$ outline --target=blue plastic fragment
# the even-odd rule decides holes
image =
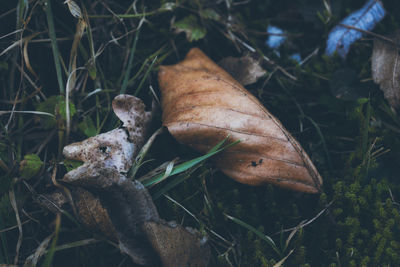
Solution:
[[[289,58],[299,63],[302,61],[301,55],[299,53],[295,53],[291,55],[290,54]]]
[[[386,12],[381,1],[377,0],[368,0],[364,6],[360,9],[352,13],[340,22],[340,24],[348,25],[362,30],[367,31],[372,30],[378,22],[382,20],[386,14]],[[357,40],[362,37],[362,32],[357,30],[348,28],[340,25],[337,25],[332,29],[330,33],[327,41],[327,45],[325,53],[330,56],[334,54],[335,50],[343,58],[345,58],[350,49],[350,45]]]
[[[275,49],[279,48],[280,45],[286,40],[286,36],[282,35],[284,34],[283,30],[282,30],[279,28],[278,27],[269,25],[267,28],[267,33],[270,34],[271,34],[266,41],[266,43],[270,48]]]

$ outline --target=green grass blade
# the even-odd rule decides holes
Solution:
[[[18,16],[17,24],[17,28],[19,29],[23,27],[24,27],[24,22],[26,15],[26,13],[29,3],[27,0],[19,0],[19,2],[17,6]]]
[[[368,149],[368,141],[369,131],[371,116],[371,107],[370,100],[369,98],[367,104],[366,102],[366,107],[364,123],[361,134],[362,134],[362,153],[363,157],[365,157],[367,153]]]
[[[132,85],[135,80],[139,77],[147,65],[150,60],[155,58],[156,56],[158,60],[158,63],[161,63],[165,56],[170,54],[172,52],[168,52],[168,51],[163,54],[162,54],[167,46],[165,45],[164,45],[161,47],[155,52],[145,59],[139,69],[133,77],[129,79],[128,84],[128,86]]]
[[[91,244],[95,244],[103,241],[98,239],[92,238],[88,238],[90,239],[87,239],[76,241],[61,245],[57,246],[54,250],[56,251],[60,251],[73,248],[90,245]]]
[[[52,265],[52,261],[56,250],[56,246],[58,239],[59,232],[61,223],[61,215],[58,214],[56,218],[55,228],[54,237],[51,244],[50,249],[49,249],[47,254],[42,265],[42,267],[51,267]]]
[[[56,69],[56,73],[59,86],[60,93],[63,94],[65,92],[63,79],[61,69],[60,57],[56,36],[54,22],[53,15],[51,7],[51,0],[46,0],[45,3],[45,8],[47,19],[49,31],[49,36],[50,36],[53,54],[55,67]]]
[[[172,176],[183,172],[193,167],[207,159],[220,152],[240,142],[240,140],[238,140],[222,148],[218,149],[229,137],[229,136],[224,139],[224,140],[216,145],[217,149],[213,148],[206,154],[186,162],[174,167],[172,171],[169,176]],[[143,185],[148,186],[154,185],[154,184],[158,183],[167,178],[168,177],[165,177],[164,173],[163,173],[147,180],[143,181]]]
[[[276,245],[272,238],[257,230],[257,229],[250,225],[246,223],[241,220],[231,216],[227,214],[224,214],[227,218],[231,220],[237,224],[247,229],[255,234],[263,240],[267,242],[274,251],[280,256],[282,256],[282,254],[281,252]]]
[[[332,170],[332,165],[330,155],[326,144],[325,139],[319,126],[318,125],[311,117],[304,115],[304,118],[308,119],[314,127],[316,130],[319,136],[322,143],[323,147],[326,157],[328,164],[329,169]]]
[[[174,178],[153,195],[152,196],[153,200],[155,200],[157,199],[166,193],[170,190],[182,183],[184,181],[188,179],[191,175],[197,168],[197,166],[194,168],[190,169],[190,171],[188,172],[183,173]]]
[[[230,136],[229,134],[225,139],[220,142],[207,152],[210,153],[217,151],[220,147],[221,149],[221,147],[227,140]]]
[[[128,174],[128,178],[132,179],[133,178],[134,178],[138,170],[142,164],[145,157],[150,148],[154,141],[156,137],[162,133],[164,129],[164,127],[161,127],[155,132],[153,134],[148,140],[144,146],[143,146],[138,154],[135,159],[135,161],[133,165]]]
[[[134,96],[137,96],[139,94],[140,90],[142,87],[145,81],[153,67],[154,64],[157,59],[157,56],[156,56],[151,63],[149,67],[143,77],[134,94]]]
[[[130,50],[130,54],[129,56],[127,68],[125,74],[121,87],[120,94],[124,94],[126,91],[126,90],[128,83],[131,70],[133,65],[133,61],[136,49],[136,46],[139,38],[140,28],[141,27],[139,27],[136,32],[132,47]]]
[[[90,77],[94,80],[95,79],[97,75],[96,64],[96,53],[94,49],[94,45],[92,31],[89,18],[88,17],[87,11],[83,3],[81,3],[83,12],[84,19],[87,25],[86,29],[87,31],[87,39],[89,44],[90,54],[90,58],[89,63],[87,68],[88,68],[89,73]]]

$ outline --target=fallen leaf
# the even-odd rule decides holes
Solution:
[[[321,192],[322,179],[306,153],[299,144],[288,132],[277,119],[266,110],[258,100],[245,89],[226,72],[218,66],[199,49],[193,48],[182,62],[171,66],[161,66],[158,79],[162,94],[163,124],[178,141],[188,145],[204,153],[214,146],[228,135],[232,141],[240,139],[240,143],[228,149],[215,158],[216,165],[227,175],[236,180],[245,184],[256,185],[270,183],[295,190],[311,193]]]
[[[197,236],[195,232],[192,232],[175,223],[158,222],[150,221],[144,223],[143,228],[147,235],[152,246],[160,257],[163,267],[188,266],[207,266],[210,256],[210,249],[206,242],[207,240]]]
[[[221,60],[218,64],[221,67],[231,75],[235,79],[243,85],[243,86],[255,83],[261,77],[265,76],[266,72],[260,65],[260,63],[249,55],[244,56],[239,58],[232,57],[228,57]]]
[[[69,172],[75,173],[82,172],[86,170],[81,170],[94,163],[101,161],[106,161],[111,165],[116,167],[121,172],[127,172],[132,165],[134,154],[138,152],[135,149],[135,145],[128,140],[128,135],[124,129],[114,129],[114,130],[89,138],[81,142],[73,143],[63,148],[63,155],[68,159],[83,161],[83,165]]]
[[[56,189],[56,190],[50,193],[42,194],[38,195],[35,199],[41,206],[55,214],[59,213],[65,209],[71,199],[77,213],[77,218],[88,230],[97,234],[101,234],[114,242],[118,242],[117,233],[111,222],[110,218],[107,211],[103,206],[98,198],[88,191],[80,187],[73,187],[70,191],[72,194],[72,199],[64,191]]]
[[[64,147],[63,153],[67,160],[78,160],[84,162],[84,164],[70,171],[63,177],[63,181],[86,189],[74,194],[78,213],[82,216],[81,221],[93,231],[100,231],[111,239],[115,239],[119,241],[121,251],[127,253],[136,264],[156,264],[157,258],[145,236],[140,228],[144,221],[159,219],[156,209],[146,189],[138,182],[131,182],[121,173],[127,173],[132,165],[135,157],[145,140],[148,122],[151,118],[150,113],[145,111],[143,102],[134,96],[120,95],[113,100],[113,110],[123,123],[123,128],[113,130]]]
[[[385,41],[378,39],[374,39],[374,46],[372,56],[372,62],[371,66],[372,70],[372,75],[374,82],[380,85],[380,89],[384,92],[385,97],[393,108],[400,108],[400,67],[399,50],[397,46],[400,44],[400,33],[397,33],[393,39],[395,44]]]
[[[88,228],[95,232],[101,232],[111,240],[118,242],[121,251],[129,255],[135,264],[153,266],[160,266],[161,262],[166,266],[207,266],[209,251],[208,245],[201,243],[199,237],[188,232],[183,227],[165,228],[166,223],[160,218],[152,199],[147,190],[139,181],[131,181],[125,175],[132,165],[135,156],[139,151],[145,140],[148,123],[151,118],[151,113],[145,111],[143,102],[138,98],[127,95],[118,95],[113,102],[113,110],[123,123],[122,129],[116,129],[87,139],[83,141],[66,146],[63,151],[66,161],[75,160],[84,161],[82,165],[70,171],[63,177],[62,181],[79,187],[72,188],[74,201],[80,221]],[[62,204],[66,201],[60,201],[56,195],[53,202],[50,196],[43,204],[53,210],[61,209],[53,206],[51,202]],[[172,255],[179,255],[174,259]]]
[[[85,173],[81,173],[77,176],[72,177],[70,172],[65,175],[62,181],[81,186],[90,191],[95,195],[100,198],[102,204],[106,208],[111,224],[117,233],[117,237],[121,251],[129,255],[135,263],[145,265],[157,264],[157,256],[153,251],[149,242],[145,234],[141,228],[144,222],[149,221],[158,221],[159,217],[158,213],[150,196],[145,187],[139,182],[129,180],[114,167],[107,163],[101,161],[85,167]],[[101,224],[108,224],[106,221]]]
[[[80,187],[76,187],[72,192],[73,194],[73,198],[79,218],[86,228],[94,232],[98,232],[103,234],[109,239],[115,242],[117,241],[117,232],[114,227],[112,223],[109,215],[107,211],[103,206],[98,198],[94,195],[88,191]]]
[[[122,94],[115,97],[112,103],[113,108],[114,112],[123,123],[123,127],[127,129],[129,133],[129,140],[138,147],[142,146],[147,136],[147,132],[149,124],[152,118],[152,111],[146,113],[144,103],[140,99],[130,95]],[[152,108],[154,109],[154,105]]]
[[[113,108],[115,113],[122,120],[124,129],[116,129],[87,139],[81,142],[73,143],[63,148],[63,153],[66,158],[72,160],[79,160],[85,164],[73,170],[71,176],[79,176],[79,172],[85,172],[85,168],[99,161],[107,162],[111,166],[115,166],[119,172],[127,172],[133,164],[134,157],[138,153],[146,138],[147,127],[151,118],[151,112],[146,112],[145,107],[142,101],[134,96],[124,95],[119,95],[113,101]]]
[[[85,208],[78,213],[89,213],[84,216],[95,216],[95,218],[87,218],[84,222],[103,231],[109,231],[108,236],[115,230],[121,251],[129,255],[136,264],[155,266],[160,266],[160,260],[163,266],[206,266],[209,258],[209,247],[200,237],[177,225],[171,225],[160,219],[153,201],[146,188],[139,181],[131,181],[108,164],[103,162],[98,162],[87,167],[86,172],[78,177],[72,177],[68,174],[64,176],[63,181],[82,186],[92,192],[99,197],[106,210],[102,212],[102,207],[94,204],[92,199],[89,204],[90,208]],[[86,199],[81,205],[89,205]],[[85,196],[91,195],[85,192]],[[98,215],[97,211],[101,211]]]

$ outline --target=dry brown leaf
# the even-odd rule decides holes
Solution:
[[[264,76],[266,72],[260,65],[260,63],[249,55],[246,55],[239,58],[231,57],[227,57],[221,60],[218,64],[221,67],[227,72],[235,79],[244,86],[252,84],[256,82],[260,78]]]
[[[200,267],[203,266],[207,266],[210,256],[210,249],[204,240],[200,239],[196,234],[191,232],[179,225],[171,223],[149,221],[144,223],[143,228],[152,246],[160,257],[163,267],[172,267],[179,266],[183,267],[196,266]]]
[[[28,51],[28,46],[30,41],[40,33],[36,33],[29,36],[25,39],[25,41],[23,47],[23,55],[24,61],[28,70],[30,71],[35,78],[38,78],[38,76],[32,67],[30,63]]]
[[[396,44],[392,43],[376,38],[374,41],[374,46],[372,56],[372,75],[375,82],[380,85],[380,89],[384,92],[385,97],[393,108],[400,108],[400,62],[398,45],[400,44],[400,33],[397,33],[393,39]]]
[[[64,176],[63,181],[72,184],[81,186],[88,190],[101,200],[101,208],[98,207],[96,198],[81,204],[91,206],[82,210],[82,206],[77,206],[79,213],[85,215],[85,219],[80,218],[87,226],[95,228],[90,230],[100,230],[107,235],[104,231],[109,232],[116,231],[116,236],[111,239],[117,239],[121,251],[129,255],[136,264],[147,265],[155,265],[158,261],[157,255],[153,250],[150,243],[147,239],[146,233],[142,229],[142,225],[147,221],[160,221],[159,216],[151,197],[146,189],[140,182],[134,181],[130,181],[113,166],[106,162],[102,161],[88,165],[85,173],[80,172],[78,176],[71,176],[71,171]],[[105,208],[105,212],[97,214],[94,212]],[[96,218],[89,218],[92,216],[96,216]]]
[[[246,184],[255,185],[270,183],[295,190],[311,193],[321,192],[322,179],[312,162],[299,144],[273,115],[268,112],[257,99],[245,89],[226,72],[218,66],[199,49],[193,48],[182,62],[171,66],[161,66],[158,79],[162,94],[163,123],[177,140],[200,151],[205,152],[229,135],[231,140],[241,140],[241,142],[225,151],[215,158],[216,165],[227,175],[238,181]]]
[[[117,233],[110,219],[109,215],[107,211],[103,206],[98,198],[88,191],[82,188],[78,187],[73,191],[74,202],[79,216],[80,221],[84,224],[86,228],[94,232],[99,232],[105,235],[109,239],[115,242],[117,241]]]
[[[206,266],[209,258],[209,247],[200,237],[177,225],[172,226],[160,219],[155,206],[146,188],[139,181],[130,181],[122,174],[118,172],[116,168],[108,166],[105,162],[89,165],[85,173],[78,177],[64,176],[63,181],[82,186],[95,193],[107,209],[103,210],[102,206],[94,205],[99,200],[87,198],[77,206],[79,213],[85,215],[84,225],[100,229],[103,233],[115,231],[121,251],[129,255],[136,264],[155,266],[168,266]],[[86,191],[85,196],[92,195]]]

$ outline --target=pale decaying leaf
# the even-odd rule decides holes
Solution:
[[[246,55],[239,58],[232,57],[228,57],[221,60],[218,64],[221,67],[231,75],[235,79],[244,86],[255,83],[261,77],[265,76],[266,72],[260,65],[260,63],[249,55]]]
[[[144,229],[152,246],[160,257],[163,267],[188,266],[206,266],[209,260],[210,254],[209,246],[206,245],[206,239],[202,239],[197,232],[191,229],[186,229],[176,223],[172,223],[148,221],[144,225]]]
[[[204,54],[201,50],[194,48],[189,52],[184,61],[172,66],[161,66],[159,73],[159,82],[162,94],[163,123],[177,140],[202,152],[206,152],[230,134],[230,141],[241,139],[241,142],[216,156],[215,161],[217,165],[225,174],[238,181],[247,184],[256,185],[271,183],[288,188],[305,192],[316,193],[321,191],[322,179],[312,162],[299,144],[282,125],[279,121],[264,108],[261,103],[228,74]]]
[[[117,241],[117,232],[112,224],[107,211],[102,205],[99,199],[94,195],[88,191],[78,186],[73,192],[73,197],[74,203],[80,219],[83,224],[89,229],[95,232],[103,233],[107,238],[115,242]]]
[[[98,161],[104,161],[117,168],[118,171],[123,172],[127,172],[132,165],[134,153],[137,153],[137,149],[133,143],[129,142],[127,132],[123,129],[115,129],[111,131],[89,138],[81,142],[71,144],[65,147],[64,148],[63,153],[66,158],[76,160],[83,161],[85,164],[71,171],[73,176],[78,176],[74,173],[85,172],[86,167]]]
[[[140,99],[127,95],[119,95],[113,101],[113,110],[123,123],[123,129],[117,129],[87,139],[81,142],[72,144],[65,147],[63,153],[66,158],[84,161],[83,165],[69,172],[64,176],[62,181],[79,187],[73,190],[73,199],[81,222],[92,231],[103,233],[106,237],[119,243],[120,250],[129,255],[135,264],[151,266],[200,266],[206,266],[209,258],[209,247],[197,237],[181,226],[174,227],[163,221],[159,216],[156,208],[147,190],[140,182],[129,180],[125,175],[132,165],[134,159],[145,140],[148,123],[151,118],[150,113],[145,111],[144,105]]]
[[[129,134],[129,141],[139,147],[143,145],[145,140],[146,139],[142,137],[147,135],[148,124],[152,117],[152,112],[146,112],[144,103],[140,99],[130,95],[122,94],[114,98],[112,104],[114,112],[123,123],[123,126],[128,130]]]
[[[64,181],[86,188],[99,197],[105,208],[106,217],[99,218],[104,215],[97,213],[104,208],[100,207],[86,208],[78,213],[90,212],[90,215],[96,217],[91,224],[104,226],[108,224],[110,228],[100,228],[100,230],[108,236],[115,230],[116,235],[121,251],[129,255],[136,264],[155,266],[187,266],[206,266],[210,256],[209,247],[201,238],[182,227],[167,223],[160,218],[151,197],[146,189],[140,182],[127,179],[125,175],[118,172],[116,168],[111,167],[102,162],[98,162],[87,167],[86,172],[77,177],[71,177],[69,173],[64,176]],[[88,204],[85,198],[84,206]]]
[[[153,251],[149,242],[148,242],[145,234],[141,228],[144,222],[149,221],[159,221],[158,213],[152,201],[151,197],[144,186],[138,182],[129,180],[115,168],[104,162],[99,161],[86,167],[86,172],[77,174],[79,176],[71,176],[71,171],[64,176],[63,181],[83,187],[91,192],[95,195],[100,198],[101,202],[107,210],[108,218],[103,218],[109,222],[101,224],[111,224],[116,232],[116,239],[118,240],[121,251],[129,255],[135,263],[144,265],[157,263],[157,256]],[[93,216],[97,216],[97,214],[89,213]]]
[[[373,79],[376,83],[380,85],[380,89],[384,92],[385,97],[393,108],[400,108],[400,62],[398,45],[400,44],[400,33],[397,33],[393,39],[397,46],[395,44],[385,41],[378,39],[374,39],[374,46],[372,56],[372,75]]]
[[[107,162],[111,166],[115,166],[119,172],[127,172],[132,165],[135,156],[138,152],[145,140],[147,127],[151,117],[151,112],[146,112],[145,107],[142,101],[134,96],[124,95],[119,95],[113,101],[113,108],[115,113],[121,120],[125,129],[116,129],[87,139],[81,142],[74,143],[64,147],[63,154],[67,158],[84,162],[84,165],[72,170],[71,176],[78,177],[80,172],[84,173],[86,167],[99,161]]]

